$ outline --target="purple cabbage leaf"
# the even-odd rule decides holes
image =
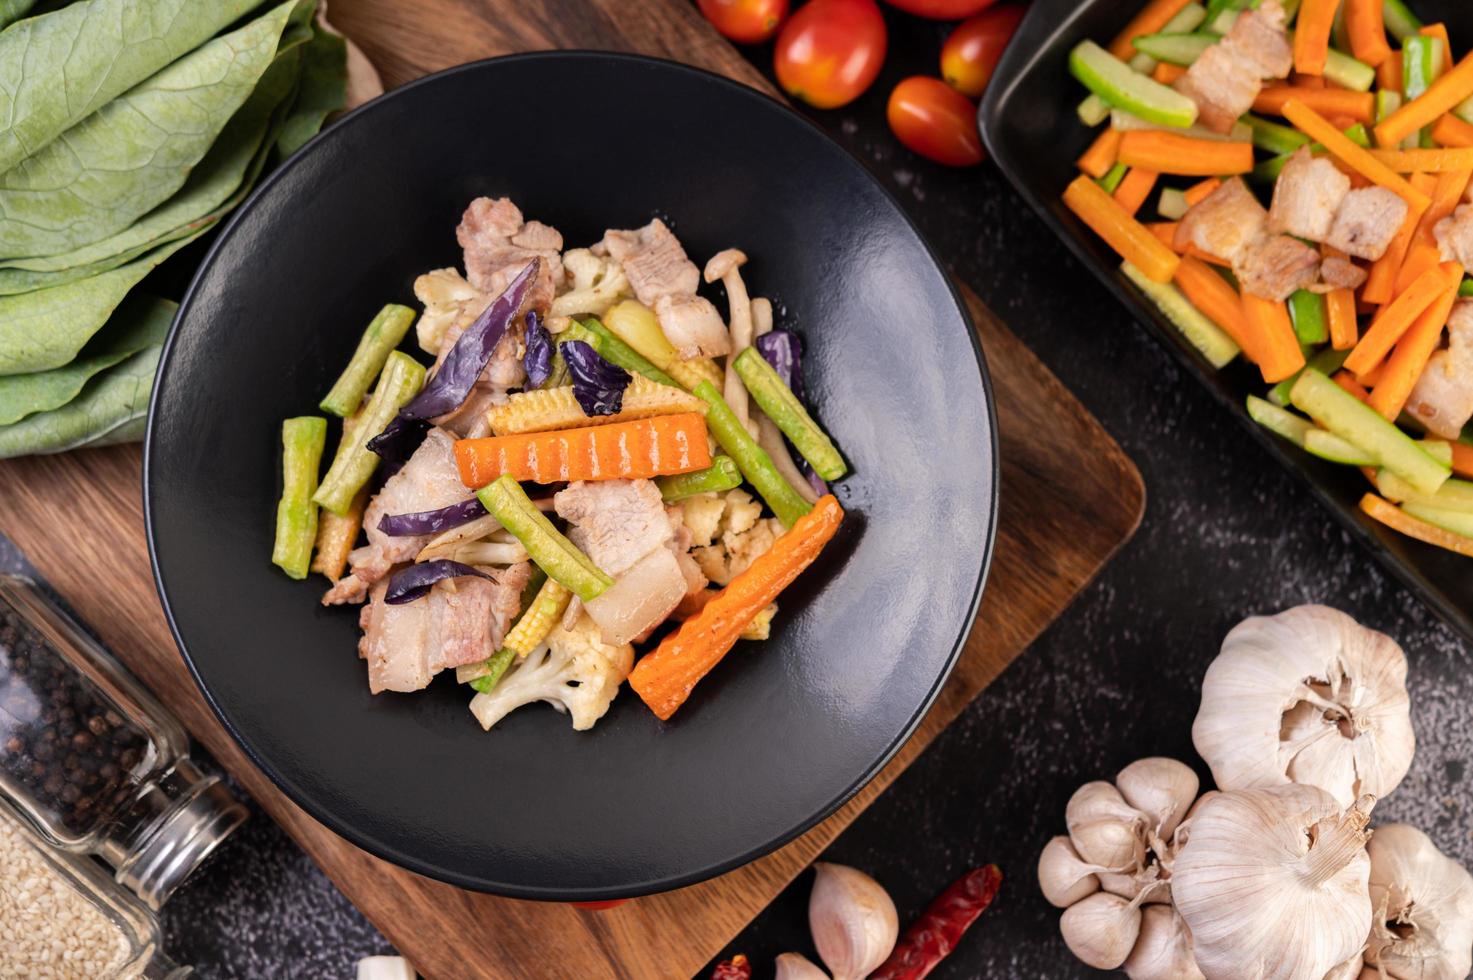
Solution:
[[[433,510],[382,516],[378,526],[380,531],[390,536],[414,536],[439,533],[470,522],[486,515],[487,511],[477,498],[473,498]]]
[[[404,604],[426,596],[437,582],[453,577],[470,576],[491,579],[488,575],[468,565],[448,559],[440,559],[407,566],[394,573],[389,582],[384,598],[385,604]]]
[[[630,373],[604,359],[587,343],[580,341],[569,341],[559,345],[568,366],[576,399],[586,416],[596,416],[616,414],[621,410],[624,391],[633,378]]]

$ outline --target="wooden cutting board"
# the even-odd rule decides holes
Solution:
[[[879,776],[831,818],[781,850],[718,879],[598,913],[469,893],[402,871],[335,836],[286,799],[248,759],[213,717],[179,659],[154,592],[142,526],[140,451],[127,447],[0,463],[0,532],[12,538],[56,589],[405,955],[428,977],[674,978],[691,976],[805,867],[1053,620],[1137,527],[1145,492],[1134,465],[1079,403],[964,286],[994,379],[1001,444],[1001,519],[993,567],[976,626],[955,671],[916,734]],[[332,20],[367,51],[390,87],[450,65],[509,52],[555,47],[627,50],[682,60],[770,91],[763,78],[681,0],[332,0]]]

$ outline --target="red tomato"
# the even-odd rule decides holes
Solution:
[[[887,0],[891,5],[912,14],[939,20],[959,20],[973,16],[992,5],[996,0]]]
[[[609,900],[582,902],[574,902],[570,904],[577,908],[589,910],[605,910],[613,908],[623,904],[629,899],[617,899],[615,900]]]
[[[791,95],[821,109],[835,108],[851,102],[872,84],[883,63],[887,42],[884,20],[875,0],[811,0],[796,11],[783,27],[778,37],[774,57],[774,65],[779,84]]]
[[[764,42],[771,38],[787,15],[789,7],[789,0],[698,0],[698,5],[703,15],[722,35],[735,42],[751,44]]]
[[[976,121],[976,109],[972,102],[939,79],[925,76],[913,76],[900,82],[891,93],[887,108],[887,117],[890,127],[903,144],[915,152],[936,162],[952,166],[971,166],[985,159]]]
[[[993,8],[960,24],[947,39],[941,51],[941,74],[948,84],[966,96],[976,98],[981,96],[1001,56],[1026,11],[1022,6],[1005,5]]]

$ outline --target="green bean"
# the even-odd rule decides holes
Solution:
[[[494,689],[516,655],[511,648],[502,648],[485,662],[486,673],[470,681],[469,685],[479,693],[488,693]]]
[[[318,508],[313,499],[326,438],[327,422],[322,417],[306,416],[284,420],[282,426],[283,462],[283,492],[278,505],[272,561],[294,579],[306,578],[317,533]]]
[[[415,318],[414,310],[398,304],[388,304],[381,309],[365,331],[349,363],[319,407],[330,414],[346,418],[359,408],[374,379],[381,371],[389,355],[403,339]]]
[[[707,424],[720,446],[736,463],[746,480],[752,484],[785,527],[790,527],[813,508],[793,488],[775,467],[769,454],[754,441],[711,381],[702,381],[692,392],[712,406],[707,415]]]
[[[708,468],[694,472],[656,478],[655,482],[665,502],[670,503],[701,493],[726,491],[739,486],[743,480],[740,471],[729,456],[717,455]]]
[[[425,368],[406,354],[395,350],[388,357],[369,403],[350,435],[345,428],[344,440],[326,476],[312,499],[335,514],[346,515],[356,494],[368,481],[381,458],[367,447],[367,442],[382,432],[393,419],[401,407],[417,395],[425,379]]]
[[[492,515],[521,542],[531,559],[553,579],[586,602],[596,598],[613,584],[613,579],[601,570],[580,550],[553,526],[515,481],[507,474],[477,492],[477,497]]]
[[[843,476],[847,470],[844,460],[829,437],[811,416],[790,388],[755,348],[747,348],[735,359],[734,366],[739,378],[763,411],[788,438],[823,480],[836,480]]]

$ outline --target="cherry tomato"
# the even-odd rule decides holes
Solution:
[[[909,13],[928,18],[943,20],[959,20],[973,16],[992,5],[996,0],[887,0],[891,5]]]
[[[774,57],[774,65],[779,84],[791,95],[821,109],[835,108],[851,102],[872,84],[883,63],[887,42],[884,20],[875,0],[810,0],[793,14],[778,35]]]
[[[982,162],[984,154],[976,122],[976,109],[972,102],[939,79],[925,76],[913,76],[900,82],[891,93],[887,108],[887,117],[890,127],[903,144],[915,152],[936,162],[952,166],[969,166]]]
[[[765,42],[773,36],[788,13],[789,0],[698,0],[699,9],[705,17],[722,35],[735,42],[753,44]]]
[[[1026,11],[1022,6],[1002,5],[991,9],[960,24],[948,37],[942,49],[940,63],[942,77],[955,89],[968,97],[977,98],[981,96],[1001,56]]]
[[[616,899],[614,900],[608,900],[581,902],[572,902],[570,904],[577,908],[589,910],[607,910],[621,905],[630,900],[626,899]]]

